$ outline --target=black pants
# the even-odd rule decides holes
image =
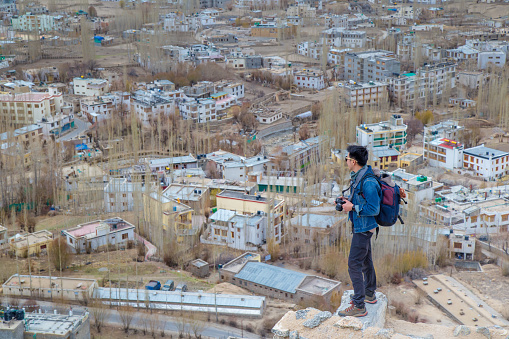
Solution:
[[[373,233],[369,231],[361,233],[354,233],[352,239],[350,252],[348,262],[348,272],[353,285],[354,291],[353,302],[355,306],[361,308],[365,305],[364,300],[366,294],[373,295],[376,289],[376,275],[373,264],[371,246],[371,240]]]

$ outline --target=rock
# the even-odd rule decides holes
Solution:
[[[311,310],[310,309],[307,309],[303,310],[299,310],[294,313],[296,313],[295,315],[297,320],[300,319],[305,319],[307,317],[307,313]]]
[[[489,329],[486,327],[478,327],[476,330],[476,332],[481,334],[485,336],[486,338],[491,339],[491,335]]]
[[[380,329],[375,335],[375,339],[390,339],[394,334],[394,330],[392,329]]]
[[[359,318],[348,316],[344,317],[343,317],[337,322],[332,326],[334,326],[342,328],[348,328],[356,330],[362,330],[363,328],[363,323]]]
[[[108,268],[106,267],[101,267],[103,268],[99,268],[98,271],[101,272],[107,272],[108,270]]]
[[[328,311],[323,311],[318,313],[311,319],[306,320],[303,324],[304,327],[313,328],[317,327],[318,326],[324,321],[328,319],[332,316],[332,313]]]
[[[383,294],[376,291],[377,303],[373,304],[367,304],[365,305],[368,312],[366,316],[357,318],[363,323],[363,330],[369,327],[373,327],[384,328],[385,323],[385,319],[388,305],[387,297]],[[343,310],[349,307],[351,299],[349,296],[353,294],[353,290],[348,290],[343,293],[341,305],[335,313],[336,316],[339,310]]]
[[[298,331],[294,330],[296,331],[291,331],[289,334],[289,339],[300,339],[300,337]]]
[[[453,333],[453,334],[455,337],[462,336],[468,336],[471,332],[469,328],[467,326],[463,325],[460,325],[456,327]]]
[[[409,338],[416,339],[434,339],[434,336],[430,334],[423,336],[419,336],[409,335]]]

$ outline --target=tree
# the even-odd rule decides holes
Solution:
[[[423,128],[424,126],[420,119],[415,118],[411,120],[406,122],[407,126],[407,141],[410,146],[411,144],[414,139],[416,135],[423,132]]]
[[[421,112],[419,111],[415,113],[415,118],[421,121],[423,125],[433,122],[434,118],[433,112],[430,110],[426,110]]]
[[[90,311],[92,320],[92,325],[96,330],[99,333],[101,333],[101,330],[107,320],[109,316],[109,314],[107,310],[104,306],[100,301],[99,299],[93,299]]]
[[[301,125],[301,127],[299,129],[299,140],[305,140],[309,138],[310,136],[309,130],[307,126],[307,124],[303,124],[305,125]]]
[[[88,13],[90,17],[97,17],[97,9],[96,11],[95,7],[91,6],[88,9]]]
[[[119,3],[120,8],[123,9],[125,8],[125,1],[124,0],[120,0]]]
[[[134,313],[132,307],[128,306],[121,306],[119,309],[119,316],[122,324],[122,328],[126,334],[127,333],[128,333],[131,326],[132,321],[134,317]]]
[[[65,237],[60,237],[53,240],[49,249],[49,254],[51,263],[52,263],[56,270],[60,271],[65,269],[70,263],[72,258]]]

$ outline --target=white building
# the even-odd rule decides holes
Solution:
[[[424,159],[427,159],[430,166],[442,167],[451,170],[455,168],[463,168],[463,156],[464,146],[455,140],[443,138],[437,138],[424,144]]]
[[[130,111],[130,93],[116,93],[114,94],[110,94],[94,97],[87,97],[80,99],[80,109],[83,114],[88,117],[89,121],[96,122],[111,118],[113,113],[115,112],[120,115],[126,112]]]
[[[160,114],[167,116],[175,113],[175,99],[155,91],[146,91],[138,90],[132,95],[130,102],[131,111],[135,113],[137,117],[141,120],[143,124],[148,124],[151,120],[155,121]]]
[[[54,16],[49,15],[45,14],[33,15],[31,13],[27,13],[20,16],[13,16],[11,20],[13,30],[25,31],[48,32],[46,31],[58,30],[58,22]]]
[[[265,244],[267,233],[267,217],[262,211],[260,214],[248,215],[241,214],[234,211],[222,209],[218,209],[210,218],[211,222],[209,227],[210,231],[209,239],[218,244],[222,244],[236,249],[247,250],[257,249],[258,246]]]
[[[478,69],[485,69],[490,65],[498,67],[504,67],[504,66],[506,62],[506,53],[505,53],[501,51],[483,51],[478,54]]]
[[[406,145],[407,127],[403,122],[403,118],[399,115],[393,114],[389,121],[371,124],[363,124],[356,127],[356,140],[357,144],[370,148],[374,148],[384,146],[392,146],[399,150],[404,149]]]
[[[127,247],[127,243],[130,241],[134,241],[134,234],[135,226],[120,218],[114,218],[110,219],[92,221],[67,230],[62,230],[62,236],[66,237],[66,242],[75,253],[81,253],[89,251],[95,251],[109,245],[123,247]]]
[[[315,89],[320,90],[325,88],[324,75],[322,71],[303,70],[295,73],[293,78],[293,82],[296,86],[300,88]]]
[[[42,135],[47,136],[53,135],[56,137],[60,136],[74,127],[74,114],[69,115],[59,114],[57,115],[48,117],[44,117],[41,121],[37,122],[38,125],[42,127]]]
[[[257,120],[262,124],[270,124],[279,120],[283,118],[283,114],[281,109],[268,109],[264,108],[266,109],[261,109],[254,112],[254,115]]]
[[[180,114],[184,120],[192,120],[197,123],[204,123],[217,120],[216,107],[216,101],[209,99],[193,99],[189,98],[179,103],[179,108]]]
[[[143,207],[142,194],[145,190],[145,186],[140,182],[131,182],[124,178],[111,178],[104,188],[104,204],[106,213],[111,213],[131,211],[136,210],[141,211]],[[139,205],[138,204],[138,209],[135,209],[135,199]]]
[[[376,105],[386,103],[388,102],[388,97],[387,84],[385,83],[372,81],[367,83],[350,83],[350,82],[343,84],[341,88],[342,92],[342,100],[343,98],[348,106],[355,107],[359,107],[367,105]]]
[[[486,147],[482,143],[482,145],[474,147],[464,150],[463,168],[472,170],[476,176],[482,177],[486,180],[493,180],[509,174],[509,152],[502,151]]]
[[[343,28],[331,28],[321,32],[321,43],[333,47],[361,48],[365,47],[366,41],[366,31],[360,31],[346,30]]]
[[[225,162],[223,168],[223,178],[227,180],[243,182],[248,181],[248,174],[251,172],[260,172],[265,173],[270,160],[263,156],[257,156],[249,158],[243,159],[239,161],[235,161]]]
[[[89,96],[93,96],[97,97],[106,94],[109,90],[109,84],[107,80],[102,79],[82,78],[77,77],[73,79],[73,88],[74,94],[78,95]]]
[[[325,19],[325,26],[328,28],[348,28],[348,15],[333,15],[331,16],[326,16]]]
[[[237,99],[241,99],[244,98],[245,94],[244,84],[242,83],[230,83],[222,88],[223,91],[227,93],[231,96],[233,97],[234,95]]]

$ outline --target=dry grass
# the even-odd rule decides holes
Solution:
[[[509,261],[506,260],[502,262],[501,267],[501,272],[504,277],[509,277]]]

